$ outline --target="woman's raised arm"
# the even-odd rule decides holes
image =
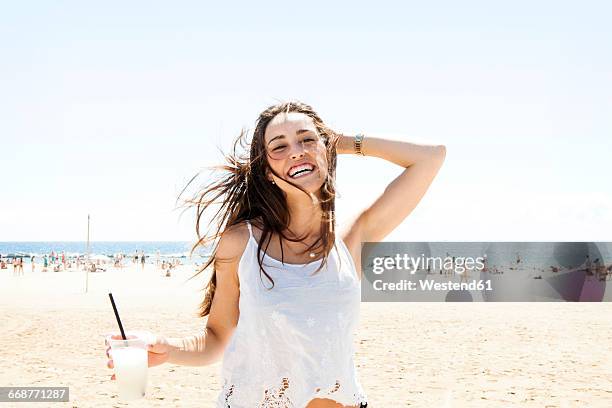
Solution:
[[[442,145],[426,145],[374,137],[366,135],[362,143],[362,152],[367,156],[377,157],[392,162],[406,169],[388,185],[383,193],[357,217],[354,223],[350,228],[351,239],[356,242],[375,242],[380,241],[396,228],[413,210],[422,198],[441,167],[446,155],[446,148]],[[354,137],[341,135],[337,147],[337,154],[354,154]]]

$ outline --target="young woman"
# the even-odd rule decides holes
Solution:
[[[438,145],[420,145],[370,136],[337,134],[327,127],[310,106],[295,101],[269,107],[259,117],[252,137],[248,156],[237,155],[238,142],[245,142],[245,132],[237,141],[224,169],[226,176],[211,183],[192,201],[197,213],[196,230],[200,238],[196,246],[215,242],[211,258],[201,271],[212,265],[212,273],[199,315],[208,317],[205,333],[179,339],[159,336],[149,349],[149,364],[208,365],[223,358],[222,373],[223,387],[216,406],[226,408],[280,407],[313,408],[366,407],[367,399],[356,374],[352,336],[357,327],[360,298],[360,250],[362,242],[381,240],[403,221],[422,198],[444,161],[446,147]],[[336,154],[358,154],[380,158],[406,168],[379,197],[342,230],[337,231],[334,218]],[[215,233],[200,234],[200,218],[215,205]]]

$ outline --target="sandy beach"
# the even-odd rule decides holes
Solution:
[[[360,328],[355,338],[358,372],[372,407],[612,407],[612,303],[362,303]],[[143,272],[140,266],[89,274],[88,293],[84,293],[85,272],[30,272],[27,264],[24,276],[14,278],[12,268],[0,271],[0,386],[70,386],[70,402],[53,405],[80,407],[160,407],[165,406],[212,407],[220,388],[218,374],[220,363],[205,367],[186,367],[167,365],[150,369],[147,399],[127,404],[118,401],[114,382],[110,381],[111,370],[106,369],[102,334],[117,329],[107,293],[112,290],[127,330],[147,330],[171,337],[189,335],[203,328],[206,322],[195,315],[205,277],[185,283],[193,267],[180,267],[169,279],[149,264]],[[41,406],[36,403],[19,403],[18,407]]]

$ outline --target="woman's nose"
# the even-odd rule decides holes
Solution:
[[[292,148],[290,156],[292,159],[298,158],[304,156],[305,148],[303,144],[301,143],[297,143],[292,146]]]

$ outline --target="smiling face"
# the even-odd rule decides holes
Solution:
[[[328,173],[328,166],[326,146],[310,116],[297,112],[283,113],[276,115],[269,123],[264,134],[264,142],[270,168],[274,171],[268,173],[268,179],[274,181],[287,195],[301,192],[285,180],[298,185],[309,193],[317,193],[326,180]]]

